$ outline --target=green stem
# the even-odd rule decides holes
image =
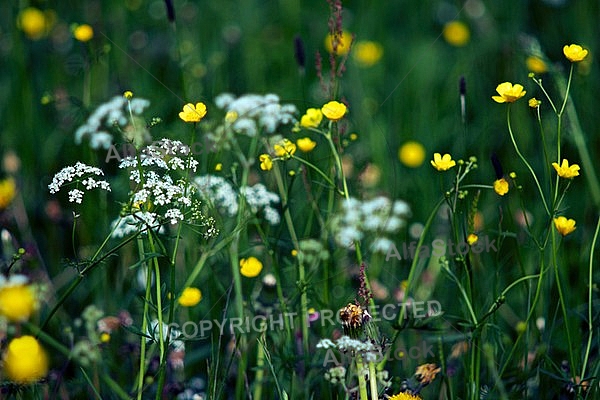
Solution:
[[[507,123],[510,137],[516,152],[519,157],[526,166],[531,173],[538,189],[541,198],[545,209],[547,214],[551,217],[551,213],[546,202],[543,191],[541,187],[538,179],[533,169],[529,163],[524,157],[520,151],[514,137],[510,121],[510,105],[507,109]]]
[[[585,379],[585,375],[590,353],[592,343],[593,331],[593,266],[595,247],[600,231],[600,217],[599,215],[593,239],[592,238],[590,253],[588,271],[588,338],[582,369],[580,375],[581,379]]]
[[[152,271],[145,261],[139,268],[146,268],[146,272],[147,274],[146,279],[145,298],[143,310],[141,331],[145,334],[148,330],[148,324],[147,326],[149,305],[151,297],[151,293]],[[143,391],[145,370],[146,370],[146,343],[147,339],[144,335],[140,335],[140,361],[138,374],[137,391],[137,399],[141,400]],[[143,239],[138,236],[138,254],[141,260],[145,260]]]
[[[557,288],[559,296],[559,300],[564,320],[564,325],[567,338],[567,346],[569,350],[570,370],[573,374],[577,368],[573,351],[573,344],[569,324],[568,315],[566,307],[566,302],[563,291],[557,258],[558,245],[556,242],[556,230],[551,227],[552,253],[552,258],[554,269]]]

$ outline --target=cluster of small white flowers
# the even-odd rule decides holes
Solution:
[[[372,343],[368,341],[362,341],[351,338],[347,336],[342,336],[341,338],[337,339],[336,343],[336,347],[340,350],[345,352],[347,351],[351,351],[363,353],[367,352],[376,351],[377,347]]]
[[[113,127],[115,124],[123,128],[128,124],[128,111],[125,106],[129,102],[122,96],[116,96],[107,102],[100,105],[94,111],[88,118],[84,125],[80,126],[75,133],[75,143],[80,144],[85,137],[89,137],[91,149],[97,149],[101,148],[108,149],[112,143],[113,136],[107,130]],[[150,104],[148,100],[140,98],[135,98],[130,101],[131,111],[133,115],[141,115]]]
[[[189,156],[190,151],[189,147],[179,141],[164,138],[142,149],[140,153],[139,158],[142,167],[156,167],[165,170],[177,171],[178,170],[184,171],[189,169],[190,171],[195,172],[199,162]],[[119,168],[131,168],[137,171],[138,163],[138,157],[130,156],[121,159]],[[139,184],[139,173],[135,173],[136,181]]]
[[[159,226],[156,213],[138,211],[133,214],[118,218],[111,223],[111,228],[112,232],[111,237],[119,239],[138,232],[149,227],[151,228],[155,228]],[[164,230],[161,226],[157,232],[162,233]]]
[[[97,188],[108,191],[111,191],[110,185],[107,181],[94,178],[94,176],[103,176],[104,174],[102,170],[96,167],[89,166],[78,161],[74,166],[67,166],[60,171],[54,176],[52,181],[48,186],[50,193],[54,194],[59,192],[62,187],[73,183],[77,184],[81,183],[86,190],[91,190]],[[79,188],[75,188],[68,191],[69,202],[81,204],[83,199],[84,191]]]
[[[270,225],[277,225],[280,221],[280,216],[276,209],[272,207],[272,204],[278,204],[280,200],[278,195],[268,191],[264,185],[260,183],[258,183],[251,187],[242,187],[240,190],[241,195],[245,197],[247,203],[250,207],[252,212],[255,214],[262,210],[264,218]]]
[[[202,199],[208,202],[218,210],[223,213],[229,216],[233,216],[237,213],[238,209],[237,193],[229,182],[222,177],[211,175],[203,175],[195,178],[194,182]]]
[[[176,181],[168,174],[173,171],[188,171],[195,172],[199,162],[190,157],[190,149],[179,141],[162,139],[144,148],[138,157],[129,156],[124,158],[120,161],[119,168],[129,168],[129,179],[137,184],[136,190],[133,194],[133,204],[151,204],[155,206],[170,206],[160,217],[167,220],[172,224],[185,220],[181,207],[191,207],[193,201],[192,197],[195,191],[194,186],[182,179]],[[140,176],[140,170],[137,163],[141,164],[143,176]]]
[[[228,216],[234,216],[239,210],[238,193],[234,188],[232,184],[222,177],[211,175],[203,175],[195,178],[194,182],[202,199],[210,203],[221,212]],[[272,225],[277,225],[280,221],[280,215],[273,205],[280,202],[279,196],[275,193],[269,192],[263,184],[259,183],[252,186],[245,186],[240,188],[239,195],[243,195],[253,215],[261,212],[265,220]]]
[[[215,103],[217,107],[224,110],[229,113],[234,113],[236,117],[231,126],[233,130],[251,137],[255,136],[259,129],[268,134],[273,134],[279,125],[290,124],[297,122],[294,116],[297,112],[296,106],[289,104],[280,104],[280,100],[278,96],[274,94],[259,95],[255,94],[247,94],[237,98],[233,95],[229,93],[223,93],[215,98]]]
[[[369,235],[372,236],[371,251],[385,253],[392,247],[393,243],[388,236],[396,233],[406,225],[406,221],[410,214],[410,209],[407,203],[401,200],[391,201],[388,197],[379,196],[362,202],[353,197],[343,202],[341,211],[333,219],[333,225],[334,237],[337,244],[344,247],[351,247],[355,242],[359,242]]]

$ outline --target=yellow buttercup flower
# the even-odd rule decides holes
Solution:
[[[191,307],[197,305],[202,299],[202,295],[201,291],[197,288],[193,287],[186,287],[178,299],[179,304],[184,307]]]
[[[36,40],[43,38],[48,32],[51,24],[46,14],[40,10],[34,7],[27,7],[20,12],[17,18],[17,25],[25,34],[29,39]]]
[[[529,107],[534,108],[538,108],[541,104],[542,102],[534,97],[535,98],[531,98],[528,102]]]
[[[585,59],[588,55],[588,51],[581,46],[576,44],[569,45],[565,45],[563,48],[563,52],[567,59],[572,62],[579,62]]]
[[[6,284],[0,288],[0,314],[12,322],[19,322],[28,320],[31,315],[37,308],[37,301],[34,290],[29,285],[23,284]]]
[[[206,115],[207,111],[205,104],[199,101],[195,106],[191,103],[186,104],[183,108],[183,111],[179,113],[179,117],[186,122],[199,122]]]
[[[377,42],[371,41],[358,41],[354,47],[353,55],[358,64],[364,67],[370,67],[378,63],[383,55],[383,46]]]
[[[316,128],[320,125],[323,115],[320,109],[312,108],[307,109],[305,114],[301,117],[300,122],[300,126],[306,128]]]
[[[275,154],[279,157],[284,157],[288,158],[294,154],[296,150],[296,145],[288,139],[284,139],[278,143],[274,145],[274,150]]]
[[[518,84],[513,85],[512,83],[508,82],[504,82],[497,86],[496,90],[499,96],[492,96],[492,99],[498,103],[510,103],[514,102],[522,97],[526,94],[522,85]]]
[[[334,43],[336,43],[335,55],[346,55],[350,50],[352,43],[352,34],[346,31],[342,31],[341,35],[333,35],[330,33],[326,38],[324,43],[326,50],[330,53],[334,53]]]
[[[347,111],[346,105],[340,102],[335,101],[331,101],[322,106],[321,110],[324,116],[328,119],[332,121],[337,121],[344,117]]]
[[[580,168],[579,165],[575,164],[569,166],[569,163],[567,159],[563,159],[562,163],[559,167],[559,164],[555,162],[552,165],[556,171],[559,177],[569,179],[579,176],[579,172]]]
[[[254,257],[250,257],[248,258],[244,258],[240,260],[239,264],[241,268],[240,273],[244,276],[250,278],[256,277],[262,271],[263,265],[260,260]]]
[[[472,246],[478,242],[478,237],[476,234],[472,233],[470,233],[467,237],[467,243]]]
[[[446,154],[442,157],[440,153],[434,153],[434,160],[431,161],[431,165],[436,169],[439,171],[444,171],[448,170],[456,165],[456,163],[452,158],[450,154]]]
[[[4,372],[6,377],[11,381],[23,384],[35,383],[48,374],[48,358],[45,351],[36,339],[32,336],[26,335],[12,340],[8,345],[4,357]]]
[[[221,171],[223,166],[222,163],[217,163],[215,166],[215,171]]]
[[[303,137],[305,138],[301,138],[296,141],[297,146],[301,151],[305,152],[309,152],[313,150],[316,147],[317,143],[309,138],[310,137]]]
[[[557,230],[562,236],[565,236],[571,233],[576,230],[575,224],[576,226],[576,221],[572,219],[567,219],[567,218],[563,216],[558,216],[560,217],[554,218],[554,223]]]
[[[83,24],[78,26],[73,29],[73,35],[78,41],[82,42],[86,42],[92,39],[94,35],[94,33],[93,29],[90,25],[86,24]]]
[[[500,178],[493,183],[494,190],[498,195],[503,196],[509,191],[509,183],[507,182],[505,178]]]
[[[16,195],[16,184],[13,178],[8,178],[0,181],[0,211],[8,207]]]
[[[123,95],[127,100],[131,100],[133,97],[133,92],[128,90],[129,91],[125,91]]]
[[[444,38],[449,44],[453,46],[460,47],[465,46],[469,42],[470,38],[470,31],[467,25],[460,21],[451,21],[444,25],[442,34]]]
[[[422,398],[416,395],[413,395],[407,392],[402,392],[395,395],[391,396],[390,396],[388,400],[422,400]]]
[[[528,70],[537,74],[541,74],[546,73],[548,69],[546,64],[543,59],[540,58],[536,56],[529,56],[526,60],[526,65]]]
[[[399,160],[405,165],[412,168],[416,168],[422,165],[425,159],[426,155],[425,149],[423,145],[416,141],[407,141],[399,148],[398,155]]]
[[[268,171],[272,169],[273,165],[271,157],[267,154],[263,154],[259,156],[260,166],[261,170]]]

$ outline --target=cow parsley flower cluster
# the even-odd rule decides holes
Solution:
[[[280,214],[274,206],[280,202],[279,196],[275,193],[269,192],[263,184],[258,183],[253,186],[245,186],[236,191],[231,183],[221,177],[212,175],[203,175],[195,178],[194,182],[202,199],[214,206],[219,212],[230,217],[235,215],[239,209],[238,195],[244,196],[245,200],[253,214],[262,213],[263,218],[271,225],[277,225],[280,221]]]
[[[278,212],[272,205],[278,204],[280,200],[278,195],[268,191],[264,185],[260,183],[258,183],[253,186],[248,186],[240,188],[240,192],[245,198],[248,205],[250,206],[252,213],[256,214],[261,211],[264,218],[270,225],[277,225],[280,221],[280,217]]]
[[[184,176],[196,171],[198,162],[190,156],[190,149],[179,141],[164,139],[142,149],[139,155],[122,158],[118,168],[129,169],[129,180],[135,184],[135,188],[131,194],[130,203],[126,209],[126,215],[113,222],[113,237],[122,237],[139,231],[146,227],[157,228],[166,222],[173,224],[180,222],[192,223],[205,227],[211,236],[216,233],[212,219],[204,217],[199,211],[199,201],[193,196],[197,188]],[[181,176],[170,176],[178,173]]]
[[[134,98],[129,100],[122,96],[114,96],[111,100],[98,106],[88,118],[85,123],[76,130],[75,135],[75,143],[80,145],[84,138],[89,138],[89,144],[92,149],[108,149],[113,142],[113,136],[109,131],[116,126],[125,130],[129,123],[129,108],[132,116],[139,116],[149,107],[150,103],[148,100],[141,98]]]
[[[380,196],[364,201],[353,198],[346,200],[342,203],[342,209],[332,218],[332,227],[336,244],[348,248],[368,237],[371,241],[370,249],[374,252],[386,253],[393,244],[390,237],[406,225],[406,221],[410,214],[410,209],[407,203],[401,200],[391,201],[388,197]]]
[[[221,213],[228,216],[233,216],[237,213],[238,209],[237,193],[232,184],[228,182],[225,178],[219,176],[209,175],[203,175],[195,178],[194,181],[196,187],[201,198],[215,208]]]
[[[294,116],[297,112],[297,108],[291,104],[280,104],[280,100],[278,96],[274,94],[259,95],[255,94],[247,94],[237,98],[233,95],[229,93],[223,93],[215,98],[215,103],[217,107],[226,111],[226,122],[230,123],[234,132],[240,133],[252,137],[256,135],[260,129],[269,134],[273,134],[280,125],[295,123],[296,120]]]
[[[106,180],[94,178],[98,176],[104,176],[104,172],[100,169],[96,167],[89,166],[78,161],[74,166],[65,167],[54,176],[52,181],[48,186],[50,193],[54,194],[59,192],[63,186],[72,185],[77,186],[68,192],[69,202],[81,204],[85,193],[82,189],[89,190],[97,188],[108,191],[111,191],[110,185]]]

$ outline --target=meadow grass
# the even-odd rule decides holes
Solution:
[[[595,101],[600,82],[596,60],[598,4],[589,1],[485,2],[410,2],[268,1],[213,2],[128,0],[124,2],[7,2],[0,5],[1,133],[0,220],[2,227],[2,277],[0,281],[0,335],[2,342],[1,398],[415,399],[594,399],[600,396],[597,253],[600,217]],[[576,42],[589,53],[563,47]]]

